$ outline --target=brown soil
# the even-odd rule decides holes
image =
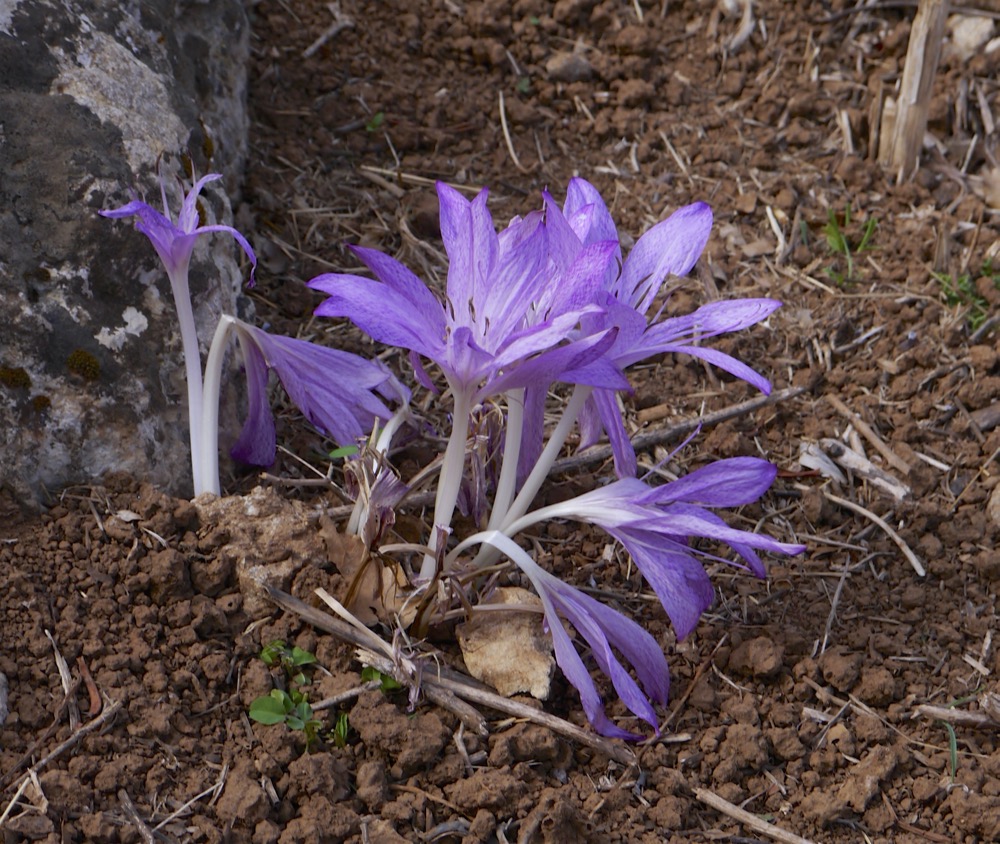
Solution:
[[[733,518],[810,547],[800,558],[773,560],[765,583],[719,567],[717,602],[688,640],[678,643],[631,567],[598,535],[552,526],[549,566],[582,583],[591,579],[662,641],[672,667],[672,698],[662,739],[640,748],[638,765],[624,766],[544,729],[485,710],[491,733],[485,739],[461,728],[455,716],[424,701],[410,713],[405,696],[367,691],[321,713],[327,725],[347,713],[347,745],[306,753],[300,734],[248,721],[247,705],[274,682],[256,654],[272,638],[295,642],[319,657],[314,701],[363,684],[352,648],[285,613],[257,608],[236,582],[243,561],[283,565],[285,586],[304,598],[340,578],[326,563],[327,507],[341,503],[324,489],[293,483],[310,472],[283,455],[271,491],[211,511],[173,500],[127,477],[61,493],[41,519],[4,513],[0,552],[0,670],[9,682],[9,712],[0,734],[3,809],[25,784],[3,825],[5,841],[139,841],[239,842],[390,841],[752,841],[763,835],[706,804],[706,790],[785,830],[816,842],[983,842],[1000,840],[1000,751],[995,728],[947,724],[919,714],[922,703],[975,712],[1000,663],[992,646],[998,577],[996,467],[1000,430],[976,423],[1000,390],[995,333],[972,338],[970,300],[955,305],[931,270],[969,278],[988,313],[1000,296],[993,278],[980,272],[998,235],[995,217],[982,198],[1000,52],[944,57],[929,128],[938,142],[913,183],[895,187],[869,158],[870,105],[901,73],[913,8],[847,14],[845,2],[759,0],[752,8],[759,24],[745,44],[733,46],[740,19],[709,3],[600,0],[302,2],[254,5],[253,131],[244,220],[263,259],[255,301],[261,322],[354,348],[364,343],[355,332],[307,319],[318,300],[301,283],[320,271],[355,266],[342,245],[356,241],[390,251],[427,277],[441,276],[433,179],[489,188],[497,221],[536,208],[544,185],[558,197],[575,172],[599,186],[623,232],[635,237],[673,208],[702,198],[713,205],[716,227],[698,271],[670,301],[680,311],[716,296],[770,295],[787,303],[767,324],[717,343],[785,386],[808,387],[797,397],[706,429],[676,458],[686,469],[711,457],[764,453],[784,470],[771,495]],[[651,429],[748,398],[752,391],[692,361],[670,359],[638,370],[629,418]],[[913,491],[902,503],[854,474],[840,485],[798,464],[800,444],[842,438]],[[846,235],[856,243],[867,219],[878,221],[871,250],[857,257],[852,277],[823,237],[829,213],[850,206]],[[315,464],[322,444],[287,411],[278,422],[281,440],[294,455]],[[881,526],[827,494],[882,516],[927,568],[921,578]],[[575,692],[559,679],[547,711],[583,724]],[[121,711],[42,765],[43,757],[114,703]],[[68,699],[56,668],[54,641],[74,684]],[[338,9],[346,26],[310,51]],[[224,484],[246,493],[258,480],[230,476]],[[831,400],[839,400],[875,433],[870,437]],[[505,139],[498,110],[501,91],[510,139]],[[876,437],[896,455],[891,461],[871,445]]]

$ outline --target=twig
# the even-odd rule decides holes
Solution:
[[[911,496],[910,488],[894,477],[883,471],[861,454],[849,448],[837,439],[825,438],[818,443],[824,452],[843,468],[847,469],[886,492],[899,502]]]
[[[797,386],[775,392],[768,396],[762,396],[700,416],[689,418],[669,426],[640,434],[632,438],[631,442],[636,451],[642,451],[657,445],[663,445],[678,439],[700,427],[708,427],[755,411],[761,408],[799,396],[806,392],[809,387]],[[559,460],[554,463],[550,475],[582,468],[605,461],[613,456],[611,446],[602,446],[589,449],[583,453]]]
[[[926,573],[920,560],[899,535],[880,517],[858,504],[831,494],[824,490],[823,494],[830,501],[862,515],[868,518],[883,530],[897,545],[919,576],[924,577]]]
[[[339,7],[339,3],[328,3],[327,6],[335,18],[334,22],[316,38],[312,44],[303,52],[302,57],[306,60],[313,55],[329,40],[334,37],[341,31],[345,29],[353,29],[355,25],[354,21],[342,14]]]
[[[72,677],[67,664],[50,632],[45,630],[45,635],[51,643],[57,668],[66,697],[70,727],[73,732],[80,727],[80,718],[79,709],[74,695],[70,695],[70,689],[74,687]]]
[[[889,464],[904,474],[909,474],[912,467],[892,450],[858,414],[850,409],[836,396],[832,394],[827,394],[826,399],[835,409],[849,420],[854,427],[883,457]]]
[[[118,791],[118,797],[122,805],[124,811],[132,824],[137,830],[141,838],[148,844],[156,844],[156,838],[154,834],[142,819],[128,794],[123,788]]]
[[[57,730],[61,721],[63,714],[68,708],[70,700],[74,700],[79,684],[79,680],[74,680],[69,691],[64,698],[57,710],[52,723],[31,745],[12,767],[0,777],[0,789],[5,789],[14,779],[18,771],[34,757],[36,750],[50,738]]]
[[[522,165],[515,151],[508,127],[505,108],[504,97],[502,90],[498,91],[499,113],[502,131],[508,151],[516,168],[523,173],[527,174],[532,172]]]
[[[920,704],[914,710],[914,716],[920,716],[935,720],[941,720],[954,725],[984,729],[1000,730],[1000,724],[986,713],[981,711],[975,711],[963,710],[952,707],[943,707],[927,704]]]
[[[698,800],[732,818],[755,831],[784,844],[813,844],[813,842],[781,829],[740,808],[707,789],[695,788],[694,793]]]
[[[77,744],[87,735],[101,728],[115,716],[122,707],[122,702],[106,700],[110,705],[105,707],[100,715],[85,724],[32,767],[35,772],[39,771],[64,752]]]
[[[517,717],[533,721],[594,749],[623,764],[632,764],[636,758],[630,750],[577,727],[568,722],[496,694],[459,673],[440,666],[432,672],[422,672],[420,679],[422,689],[428,696],[436,694],[432,688]],[[411,678],[401,674],[394,660],[371,651],[371,641],[348,623],[325,613],[278,589],[262,584],[269,598],[280,607],[298,615],[313,626],[337,636],[367,653],[364,660],[382,672],[390,675],[401,682],[412,682]],[[481,735],[485,734],[485,724],[479,715],[480,723],[466,724]],[[442,698],[433,701],[442,705],[439,701],[448,699]],[[465,720],[462,713],[456,713]]]
[[[218,781],[213,785],[192,797],[173,812],[157,824],[153,831],[156,832],[188,810],[195,802],[214,792],[217,796],[221,791],[229,770],[229,764],[224,764]]]

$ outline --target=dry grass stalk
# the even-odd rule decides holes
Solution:
[[[947,0],[920,0],[909,41],[899,96],[891,108],[888,97],[883,110],[882,143],[879,153],[879,163],[895,172],[898,183],[911,178],[915,173],[927,123],[933,83],[939,59],[949,5]]]
[[[810,840],[781,829],[763,820],[757,816],[731,803],[713,792],[703,788],[695,788],[694,793],[696,798],[703,803],[732,818],[752,830],[784,844],[813,844]]]

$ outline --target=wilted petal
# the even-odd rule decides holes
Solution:
[[[248,380],[253,373],[253,383],[261,384],[258,353],[266,368],[275,372],[289,396],[306,418],[319,430],[341,444],[352,443],[370,429],[375,417],[388,419],[392,413],[374,393],[382,388],[390,395],[407,396],[406,391],[382,365],[351,354],[298,339],[274,335],[244,323],[234,321],[248,364]],[[262,407],[259,392],[254,400],[245,433],[258,443],[265,428],[256,417],[271,416],[265,400]],[[270,454],[273,463],[273,423],[272,421]],[[259,443],[254,453],[262,453]],[[246,354],[247,346],[252,347],[250,354]],[[266,372],[262,382],[266,387]]]
[[[649,700],[624,668],[611,647],[617,648],[633,666],[647,691],[658,701],[665,701],[669,682],[669,670],[663,653],[651,635],[634,622],[546,572],[510,538],[496,531],[488,531],[469,538],[463,545],[476,542],[492,544],[511,559],[528,577],[542,601],[547,625],[552,637],[557,662],[567,679],[578,691],[589,722],[603,735],[627,739],[639,739],[643,737],[617,728],[607,717],[594,682],[562,625],[561,617],[569,622],[587,642],[599,667],[611,680],[620,699],[631,711],[658,731],[658,722]]]

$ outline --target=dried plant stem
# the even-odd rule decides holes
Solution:
[[[892,450],[858,414],[850,409],[836,395],[828,394],[825,398],[835,409],[849,420],[854,427],[882,456],[889,464],[905,475],[910,473],[912,467]]]
[[[951,707],[944,707],[927,704],[921,704],[914,709],[914,715],[947,722],[954,725],[983,729],[1000,730],[1000,724],[985,712],[964,710]]]
[[[523,173],[527,174],[531,171],[524,167],[521,163],[514,148],[507,121],[503,91],[498,91],[499,113],[502,131],[507,148],[513,162],[516,168]]]
[[[924,577],[926,573],[920,560],[899,535],[881,518],[869,510],[855,503],[824,491],[824,496],[833,503],[851,510],[868,518],[883,530],[896,544],[919,576]]]
[[[499,695],[455,671],[440,667],[423,673],[420,678],[421,688],[433,702],[455,711],[449,704],[449,697],[462,698],[507,714],[535,722],[597,751],[622,764],[632,764],[636,758],[629,748],[610,741],[561,719]],[[323,612],[280,590],[264,585],[268,597],[280,607],[299,616],[312,625],[336,636],[366,652],[363,661],[400,682],[412,684],[413,680],[401,673],[393,660],[372,650],[372,642],[350,624]],[[478,715],[478,723],[468,724],[468,709],[456,712],[467,725],[482,735],[486,732],[485,722]]]
[[[809,840],[785,831],[767,822],[727,801],[713,792],[702,788],[694,788],[696,799],[738,821],[745,826],[757,832],[784,844],[814,844]]]
[[[124,811],[131,823],[136,829],[143,840],[148,844],[155,844],[157,838],[152,831],[142,819],[129,795],[123,788],[118,791],[118,797],[122,805]]]

